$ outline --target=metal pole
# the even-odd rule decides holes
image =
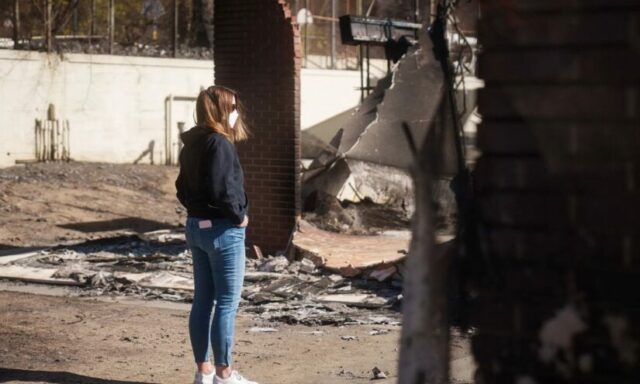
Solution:
[[[175,58],[177,57],[178,45],[178,21],[179,23],[178,16],[178,0],[174,0],[174,14],[173,35],[173,57]]]
[[[331,29],[331,68],[334,69],[336,68],[336,24],[335,20],[337,17],[337,0],[332,0],[331,9],[332,14]]]
[[[363,47],[360,43],[358,47],[359,49],[359,58],[360,80],[360,101],[362,102],[364,99],[364,80],[363,75],[364,77],[363,58]],[[356,5],[356,12],[360,17],[363,13],[363,0],[357,0]]]
[[[74,35],[78,35],[78,6],[74,7],[72,15],[72,25],[73,33]]]
[[[52,53],[52,0],[46,0],[46,17],[45,15],[46,41],[47,53]]]
[[[359,44],[359,61],[360,77],[361,103],[364,99],[364,75],[363,56],[364,56],[363,52],[363,48],[362,44]]]
[[[368,17],[369,17],[372,11],[373,7],[375,3],[375,0],[372,0],[367,10],[366,15]]]
[[[90,35],[93,36],[95,35],[95,18],[96,6],[96,2],[95,0],[91,0],[90,22]]]
[[[370,83],[370,55],[369,44],[367,44],[366,47],[366,64],[367,68],[366,77],[366,94],[369,95],[371,86]]]
[[[116,0],[109,0],[108,7],[108,27],[109,35],[108,39],[109,49],[109,54],[113,54],[114,40],[115,30],[114,32],[115,14],[115,6],[114,1]]]
[[[13,31],[14,49],[15,49],[19,48],[20,42],[19,44],[20,34],[20,19],[19,0],[14,0],[14,26]]]
[[[172,120],[172,106],[174,98],[174,95],[170,95],[165,98],[165,165],[172,165],[172,139],[171,134],[172,130],[171,128]]]
[[[308,42],[308,38],[307,40],[308,32],[307,34],[308,28],[308,20],[305,21],[304,28],[304,67],[307,67],[307,62]],[[305,8],[309,13],[309,1],[305,0]]]

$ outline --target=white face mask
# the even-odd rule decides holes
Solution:
[[[239,115],[236,109],[229,114],[228,121],[231,128],[235,128],[235,123],[236,123],[239,116]]]
[[[238,109],[233,108],[235,109],[229,114],[228,118],[228,122],[231,128],[234,129],[235,129],[235,124],[237,121],[239,114],[237,110]],[[235,108],[236,105],[236,99],[234,95],[233,100],[233,104]]]

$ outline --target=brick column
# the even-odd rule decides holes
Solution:
[[[640,277],[640,200],[638,196],[640,156],[640,76],[637,68],[640,57],[640,2],[621,0],[558,1],[552,0],[483,0],[480,39],[484,51],[480,58],[480,76],[487,83],[479,98],[479,111],[484,117],[477,136],[483,155],[475,168],[484,242],[480,294],[473,315],[477,329],[472,348],[479,364],[478,383],[540,384],[545,383],[640,383],[640,290],[637,282]]]
[[[246,111],[245,119],[253,135],[250,140],[237,146],[246,176],[246,189],[250,199],[250,224],[247,241],[260,246],[269,253],[285,249],[300,211],[299,175],[300,165],[300,47],[299,31],[284,0],[216,0],[214,16],[214,47],[215,83],[237,90]]]

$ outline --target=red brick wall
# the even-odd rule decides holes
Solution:
[[[214,20],[214,47],[215,83],[237,90],[246,111],[245,119],[253,134],[250,140],[237,146],[246,176],[246,189],[250,199],[250,223],[247,242],[259,245],[266,253],[285,249],[299,213],[300,121],[300,45],[299,33],[289,10],[282,0],[216,0]]]
[[[483,0],[479,39],[483,47],[478,70],[487,87],[479,94],[479,111],[484,117],[478,132],[478,144],[483,153],[476,170],[484,254],[481,290],[473,316],[477,331],[473,341],[474,354],[479,364],[478,383],[640,383],[640,291],[637,286],[640,276],[640,201],[638,191],[640,172],[640,70],[640,3],[636,0]],[[572,336],[569,350],[558,349],[550,360],[543,359],[541,333],[562,308],[571,307],[585,327]],[[616,336],[612,336],[611,318],[627,327]],[[570,332],[570,323],[562,324],[559,337]],[[635,350],[632,357],[620,352]]]

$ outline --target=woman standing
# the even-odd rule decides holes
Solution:
[[[243,173],[234,144],[247,138],[248,134],[239,114],[236,91],[220,86],[212,86],[200,93],[196,102],[196,126],[181,135],[184,146],[179,156],[180,172],[176,181],[177,197],[187,210],[186,235],[187,244],[193,254],[194,298],[189,320],[189,332],[197,369],[194,384],[257,384],[242,377],[238,372],[231,369],[231,358],[235,321],[243,283],[245,264],[245,230],[248,223],[247,209],[248,203],[243,184]],[[215,368],[209,361],[208,346],[212,346]],[[211,317],[215,300],[215,310],[212,322]]]

